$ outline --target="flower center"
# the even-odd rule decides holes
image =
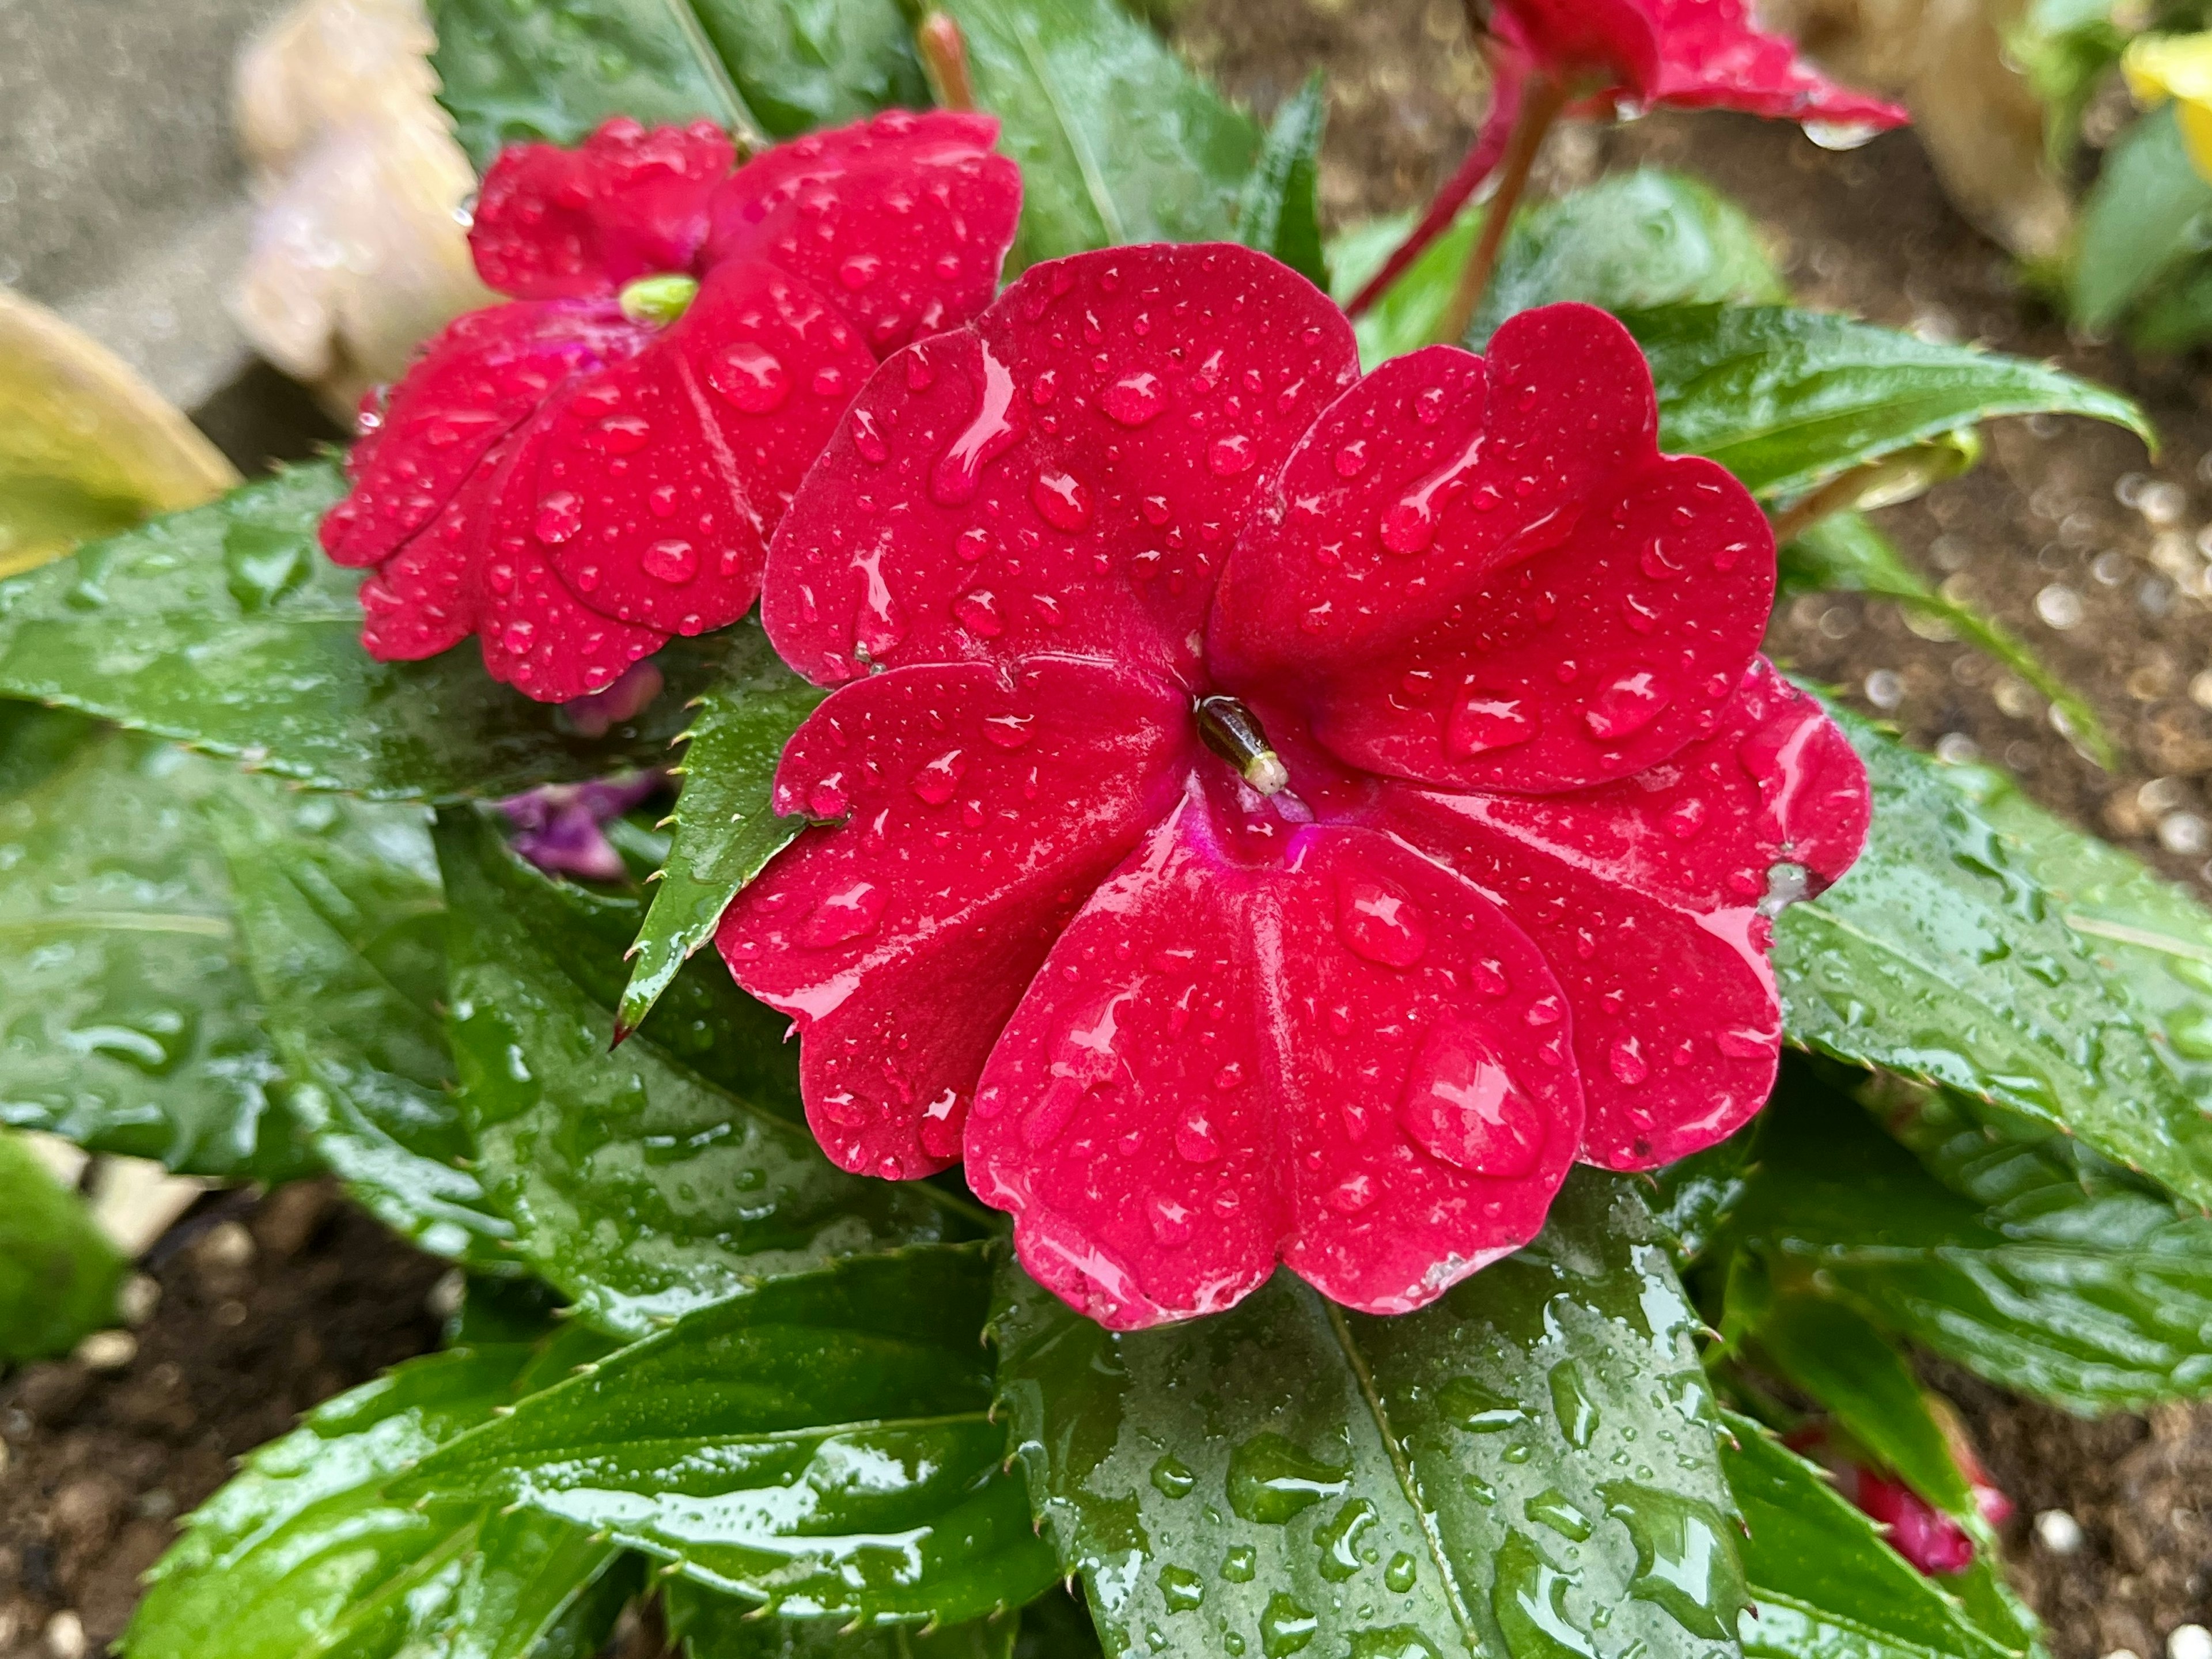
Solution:
[[[1287,787],[1289,773],[1270,744],[1259,721],[1248,707],[1237,698],[1216,695],[1198,699],[1193,709],[1201,739],[1207,748],[1235,767],[1246,783],[1263,797],[1272,796]]]
[[[637,279],[623,287],[618,295],[618,307],[628,319],[641,325],[665,327],[683,316],[699,290],[699,282],[691,276],[678,274],[664,274]]]

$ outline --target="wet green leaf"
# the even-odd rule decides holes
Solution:
[[[459,1349],[410,1363],[316,1409],[299,1429],[251,1455],[240,1473],[186,1521],[184,1535],[149,1575],[149,1588],[120,1644],[130,1659],[582,1659],[599,1645],[632,1582],[617,1547],[542,1514],[498,1515],[483,1505],[417,1508],[391,1495],[395,1475],[504,1406],[606,1352],[605,1341],[574,1328],[543,1345]]]
[[[1021,1476],[1003,1470],[1004,1432],[989,1420],[990,1364],[980,1336],[991,1278],[987,1255],[971,1248],[922,1249],[854,1259],[809,1274],[776,1280],[696,1311],[427,1458],[405,1486],[414,1494],[508,1503],[606,1534],[661,1559],[700,1583],[794,1616],[955,1622],[1020,1606],[1056,1578],[1052,1553],[1032,1533]]]
[[[1636,1649],[1660,1656],[1732,1654],[1741,1589],[1709,1396],[1690,1345],[1697,1321],[1673,1275],[1650,1214],[1626,1180],[1578,1169],[1534,1245],[1466,1280],[1425,1311],[1391,1319],[1347,1314],[1283,1273],[1229,1315],[1119,1336],[1074,1315],[1011,1266],[1003,1270],[999,1310],[1000,1390],[1042,1517],[1066,1567],[1083,1573],[1106,1650],[1371,1656],[1520,1655],[1553,1659]]]
[[[1326,291],[1329,284],[1319,223],[1317,197],[1319,155],[1327,112],[1323,73],[1316,69],[1297,94],[1285,101],[1270,124],[1252,172],[1245,183],[1236,227],[1236,240],[1274,256]]]
[[[442,1021],[447,990],[442,895],[425,811],[326,796],[292,796],[254,780],[243,780],[210,805],[215,830],[227,859],[248,965],[289,1082],[287,1103],[322,1158],[370,1211],[423,1248],[494,1272],[513,1270],[498,1247],[514,1231],[489,1206],[467,1164],[471,1144],[451,1094],[453,1070]]]
[[[459,1105],[477,1145],[475,1173],[514,1224],[521,1256],[603,1328],[630,1336],[763,1279],[808,1270],[833,1256],[975,1233],[981,1214],[932,1186],[868,1179],[836,1170],[819,1152],[799,1113],[794,1049],[782,1041],[786,1021],[737,990],[719,961],[700,961],[679,975],[637,1035],[609,1051],[627,946],[642,910],[635,899],[596,894],[547,878],[507,851],[483,816],[465,808],[441,820],[437,843],[451,911],[452,1036],[461,1085]]]
[[[116,1295],[129,1264],[94,1222],[82,1200],[60,1183],[22,1137],[0,1130],[0,1364],[12,1364],[65,1352],[86,1334],[117,1322]]]
[[[1756,1126],[1747,1126],[1727,1139],[1654,1171],[1653,1218],[1666,1239],[1678,1270],[1703,1255],[1741,1198],[1747,1180]]]
[[[1960,636],[2019,675],[2062,713],[2073,736],[2103,766],[2115,764],[2118,752],[2097,714],[2087,702],[2047,667],[2022,640],[1972,608],[1946,599],[1908,564],[1888,538],[1859,514],[1844,511],[1820,520],[1780,549],[1779,572],[1783,590],[1856,592],[1892,599],[1910,611],[1943,621]]]
[[[2122,1176],[2085,1169],[2049,1148],[1994,1137],[1967,1120],[1933,1118],[1916,1138],[1918,1157],[1880,1130],[1865,1110],[1793,1061],[1760,1124],[1758,1172],[1729,1228],[1731,1243],[1764,1255],[1778,1281],[1819,1288],[1893,1334],[1944,1355],[1998,1385],[2089,1414],[2212,1391],[2212,1220]]]
[[[1671,452],[1707,456],[1729,467],[1756,495],[1785,498],[1901,449],[1997,416],[2045,412],[2081,415],[2124,426],[2150,441],[2153,435],[2143,411],[2126,398],[2042,363],[1918,338],[1837,315],[1779,306],[1684,305],[1629,313],[1623,317],[1650,358],[1658,393],[1662,446]]]
[[[0,1122],[57,1132],[91,1149],[153,1158],[188,1173],[277,1180],[307,1171],[315,1160],[278,1096],[279,1066],[242,956],[228,872],[201,808],[238,782],[228,769],[149,738],[88,725],[70,714],[32,709],[0,720],[0,772],[26,782],[0,802]]]
[[[581,779],[662,761],[684,719],[683,704],[713,678],[720,641],[678,641],[656,658],[670,690],[638,720],[594,743],[568,734],[560,712],[490,681],[470,644],[422,663],[378,663],[361,647],[357,573],[331,564],[315,544],[316,523],[344,489],[337,463],[324,460],[241,488],[212,505],[161,518],[0,585],[0,696],[60,704],[232,757],[294,781],[386,799],[497,796],[545,781]]]
[[[2089,329],[2106,330],[2175,266],[2202,249],[2201,229],[2212,206],[2212,185],[2199,175],[2188,157],[2173,106],[2169,106],[2138,119],[2107,153],[2097,181],[2082,202],[2068,278],[2068,296],[2074,319]]]
[[[573,145],[610,115],[629,115],[649,125],[709,118],[729,129],[779,138],[847,122],[891,106],[927,106],[927,94],[897,0],[433,0],[439,45],[433,59],[462,145],[481,172],[503,144],[536,138]]]
[[[2144,1171],[2200,1206],[2212,1206],[2212,1123],[2172,1069],[2124,989],[2107,976],[2037,874],[1938,764],[1841,708],[1830,707],[1869,768],[1875,813],[1867,847],[1850,872],[1817,900],[1791,906],[1777,922],[1774,960],[1790,1040],[1839,1058],[1963,1090],[2049,1128],[2062,1129],[2105,1157]]]
[[[757,1605],[679,1577],[671,1580],[663,1591],[663,1606],[670,1635],[682,1643],[688,1659],[1012,1659],[1022,1621],[1018,1613],[928,1629],[908,1625],[877,1626],[850,1632],[836,1620],[759,1618]]]
[[[1115,0],[941,0],[964,35],[977,103],[1002,122],[1000,148],[1022,167],[1024,190],[1021,223],[1007,270],[1085,249],[1129,243],[1234,240],[1241,193],[1261,145],[1257,127],[1182,64],[1160,39]]]
[[[1723,1441],[1723,1462],[1747,1533],[1741,1546],[1755,1611],[1741,1620],[1743,1652],[1752,1659],[2005,1659],[2022,1650],[1996,1641],[1975,1627],[1954,1599],[1888,1547],[1876,1525],[1838,1493],[1820,1470],[1778,1444],[1755,1422],[1731,1416],[1734,1444]]]
[[[747,623],[732,654],[746,665],[716,684],[700,702],[680,769],[684,781],[673,814],[674,838],[632,952],[635,963],[618,1008],[622,1025],[634,1030],[643,1019],[686,960],[708,941],[730,900],[803,827],[804,818],[778,818],[772,811],[772,785],[784,744],[825,694],[783,667],[757,627]]]

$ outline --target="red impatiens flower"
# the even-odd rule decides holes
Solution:
[[[1767,1097],[1780,1038],[1763,902],[1827,884],[1851,862],[1868,819],[1863,774],[1838,731],[1756,655],[1775,583],[1771,534],[1747,492],[1710,462],[1660,457],[1650,371],[1626,331],[1598,310],[1555,306],[1510,321],[1486,358],[1433,347],[1360,379],[1344,316],[1287,268],[1240,247],[1123,247],[1033,267],[970,326],[910,346],[869,382],[801,490],[769,554],[763,619],[788,661],[835,690],[786,748],[775,804],[817,820],[729,909],[718,941],[740,983],[799,1021],[809,1121],[842,1167],[911,1178],[964,1158],[976,1192],[1018,1215],[1017,1247],[1033,1275],[1104,1323],[1126,1328],[1229,1307],[1284,1261],[1334,1299],[1376,1311],[1410,1310],[1534,1235],[1572,1160],[1645,1168],[1723,1137]]]
[[[1860,1462],[1834,1444],[1825,1425],[1816,1425],[1785,1437],[1785,1444],[1824,1465],[1842,1495],[1884,1528],[1890,1547],[1924,1576],[1947,1576],[1966,1571],[1977,1555],[1974,1541],[1957,1519],[1928,1502],[1910,1487]],[[1947,1434],[1982,1522],[1993,1528],[2004,1527],[2015,1511],[2011,1499],[1996,1486],[1960,1434]]]
[[[1413,233],[1347,307],[1355,316],[1374,301],[1452,220],[1498,167],[1536,86],[1548,119],[1562,99],[1587,114],[1606,116],[1622,105],[1638,112],[1658,106],[1729,109],[1765,118],[1874,131],[1901,125],[1910,116],[1899,106],[1836,85],[1800,58],[1792,41],[1757,28],[1747,0],[1492,0],[1485,51],[1493,82],[1491,108],[1464,164],[1436,197]]]
[[[477,633],[489,672],[541,701],[565,701],[599,690],[668,638],[726,626],[754,603],[768,540],[805,471],[883,353],[966,319],[990,301],[1019,210],[1018,171],[991,151],[997,124],[987,116],[897,112],[774,148],[734,170],[732,142],[712,125],[653,130],[611,120],[574,151],[538,143],[505,150],[487,174],[471,234],[479,274],[515,301],[463,316],[429,343],[351,452],[352,492],[324,520],[323,545],[340,564],[376,567],[362,588],[367,648],[383,659],[429,657]]]

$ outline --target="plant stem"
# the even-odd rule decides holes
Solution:
[[[1777,548],[1787,545],[1807,530],[1827,518],[1853,507],[1880,467],[1877,462],[1850,469],[1809,491],[1773,517],[1772,528]]]
[[[1536,155],[1566,102],[1563,89],[1549,78],[1539,78],[1529,83],[1503,161],[1498,187],[1486,207],[1480,235],[1452,299],[1431,338],[1437,343],[1460,343],[1486,290],[1517,204],[1525,191]]]
[[[966,112],[977,108],[963,37],[956,21],[941,9],[933,9],[923,17],[916,30],[916,49],[935,91],[940,107]]]

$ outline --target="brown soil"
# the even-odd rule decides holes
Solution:
[[[2176,877],[2205,884],[2207,775],[2212,765],[2212,629],[2197,532],[2212,514],[2212,388],[2190,368],[2078,343],[2017,288],[2009,262],[1950,211],[1909,136],[1839,157],[1814,149],[1790,129],[1711,115],[1655,118],[1607,134],[1568,129],[1553,140],[1544,168],[1555,185],[1642,161],[1685,167],[1738,197],[1772,229],[1791,278],[1806,301],[2060,362],[2142,398],[2166,438],[2164,459],[2152,466],[2132,438],[2081,422],[2003,422],[1980,471],[1882,519],[1906,553],[2026,638],[2089,697],[2129,755],[2117,773],[2100,772],[2051,728],[2039,698],[1972,651],[1911,632],[1893,606],[1840,597],[1799,601],[1776,619],[1772,649],[1899,721],[1918,743],[1966,742],[2012,769],[2044,804],[2129,846]],[[140,1573],[240,1454],[288,1429],[298,1412],[433,1344],[438,1325],[424,1298],[442,1272],[319,1185],[262,1199],[214,1198],[158,1245],[145,1264],[163,1293],[128,1365],[98,1374],[75,1362],[33,1367],[0,1385],[0,1659],[76,1659],[113,1638],[128,1616]],[[2015,1578],[2048,1622],[2057,1659],[2094,1659],[2119,1646],[2153,1659],[2176,1624],[2212,1617],[2212,1410],[2182,1407],[2087,1425],[1944,1372],[1996,1477],[2021,1508],[2007,1540]],[[1186,49],[1264,113],[1320,62],[1331,70],[1332,124],[1322,179],[1325,211],[1335,223],[1419,202],[1455,161],[1485,97],[1455,0],[1194,0],[1177,28]],[[208,413],[245,460],[296,450],[261,397]],[[2064,1556],[2036,1541],[2032,1517],[2053,1509],[2075,1517],[2082,1542]],[[659,1645],[649,1625],[633,1622],[625,1647],[646,1654]]]

